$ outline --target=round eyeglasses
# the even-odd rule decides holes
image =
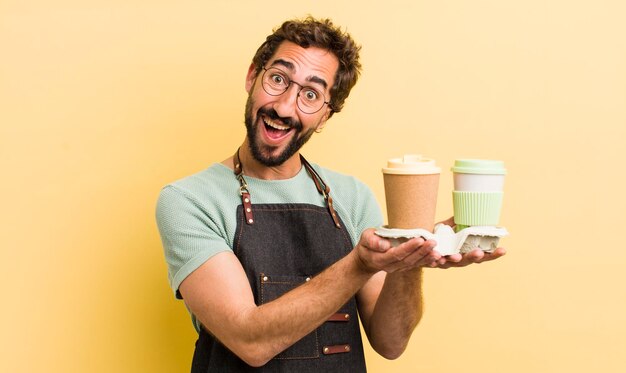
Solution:
[[[287,73],[280,69],[272,67],[268,68],[263,67],[264,72],[262,78],[262,86],[265,92],[272,96],[278,96],[284,93],[288,90],[292,83],[299,86],[296,101],[298,108],[304,113],[309,114],[313,114],[319,111],[326,103],[332,109],[329,102],[327,102],[322,91],[310,86],[305,86],[293,81],[288,77]]]

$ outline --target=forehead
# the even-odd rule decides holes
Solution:
[[[296,80],[309,80],[313,77],[321,78],[328,83],[328,87],[332,87],[339,64],[337,57],[328,50],[316,47],[303,48],[296,44],[288,41],[282,42],[268,62],[267,66],[271,66],[278,61],[286,61],[291,68],[288,68],[283,64],[281,68],[288,70]]]

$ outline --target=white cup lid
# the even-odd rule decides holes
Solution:
[[[401,175],[420,174],[424,175],[429,174],[439,174],[442,170],[435,165],[435,161],[429,158],[425,158],[420,155],[414,154],[409,154],[399,158],[393,158],[388,160],[387,167],[382,169],[383,173],[388,174],[397,174]]]

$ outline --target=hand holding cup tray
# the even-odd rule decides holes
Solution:
[[[383,171],[388,220],[388,225],[378,228],[375,233],[392,240],[392,244],[418,236],[436,240],[438,244],[435,249],[443,255],[468,252],[476,248],[489,252],[495,250],[500,238],[509,234],[505,228],[497,227],[502,205],[504,177],[506,173],[503,162],[495,160],[457,159],[452,169],[454,177],[453,203],[456,232],[449,227],[441,224],[434,227],[436,204],[440,171],[434,160],[417,155],[406,155],[401,158],[390,159]]]

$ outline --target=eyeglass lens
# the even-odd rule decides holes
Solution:
[[[287,74],[283,71],[277,68],[270,68],[265,70],[262,79],[262,86],[267,93],[273,96],[277,96],[286,92],[292,83],[297,85],[301,88],[298,90],[297,103],[298,106],[303,112],[311,114],[320,110],[325,103],[325,96],[320,90],[310,86],[303,86],[298,83],[291,81]]]

